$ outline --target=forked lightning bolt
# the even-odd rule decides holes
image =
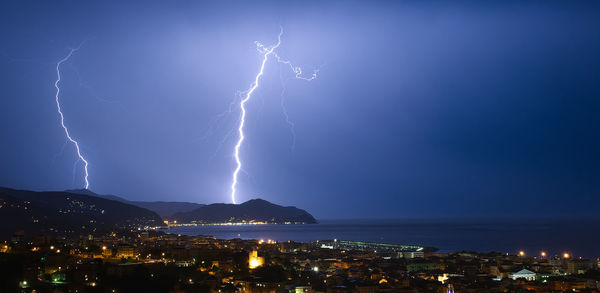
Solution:
[[[84,157],[81,152],[79,144],[70,134],[68,129],[65,123],[64,115],[62,111],[59,97],[60,95],[60,89],[59,84],[61,80],[60,68],[61,64],[65,62],[77,51],[78,51],[83,43],[76,48],[70,50],[68,54],[62,59],[57,62],[56,67],[57,79],[54,84],[56,91],[55,99],[58,113],[60,117],[60,122],[63,129],[67,138],[75,147],[78,158],[83,162],[84,166],[84,173],[85,189],[89,189],[88,172],[88,161]]]
[[[258,88],[260,79],[263,75],[265,66],[269,56],[273,55],[278,62],[289,66],[294,73],[296,78],[308,81],[315,79],[319,70],[315,70],[310,77],[302,77],[302,69],[293,65],[290,61],[282,59],[275,51],[281,44],[281,37],[283,33],[283,29],[279,32],[277,44],[267,47],[258,42],[255,42],[257,49],[262,55],[262,60],[259,71],[249,89],[243,92],[244,97],[240,102],[241,115],[238,130],[239,137],[234,149],[234,158],[236,163],[236,167],[233,173],[233,177],[231,187],[231,197],[232,203],[237,204],[235,199],[239,173],[242,169],[242,163],[239,155],[240,149],[245,138],[244,131],[246,112],[246,103],[250,100],[253,93]]]

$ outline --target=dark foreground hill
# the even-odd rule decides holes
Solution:
[[[4,188],[0,187],[0,233],[0,237],[4,238],[19,230],[23,230],[26,234],[83,235],[109,232],[119,229],[128,229],[147,226],[162,226],[162,219],[155,212],[132,205],[112,200],[81,194],[65,192],[37,192]]]
[[[66,192],[76,193],[94,196],[104,198],[121,202],[133,205],[150,210],[155,212],[163,218],[167,218],[172,215],[179,212],[186,212],[194,210],[205,205],[201,204],[188,202],[175,202],[155,201],[151,202],[141,201],[130,201],[121,197],[113,195],[100,195],[84,189],[79,189],[77,190],[67,190]]]
[[[293,207],[285,207],[277,205],[261,199],[254,199],[241,204],[213,204],[204,206],[189,212],[178,213],[166,218],[172,220],[176,220],[181,223],[220,223],[250,221],[258,222],[281,223],[303,223],[312,224],[317,222],[313,216],[304,210]]]

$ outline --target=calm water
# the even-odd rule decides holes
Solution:
[[[530,255],[538,254],[543,250],[550,254],[568,252],[575,256],[594,258],[600,257],[600,219],[590,220],[538,220],[526,219],[518,220],[509,220],[322,220],[319,224],[309,225],[276,225],[175,227],[165,231],[172,233],[190,235],[211,235],[221,239],[241,238],[246,239],[271,239],[279,241],[309,241],[329,239],[357,240],[379,242],[423,245],[436,247],[442,251],[450,251],[469,250],[481,252],[495,251],[515,253],[521,249]]]

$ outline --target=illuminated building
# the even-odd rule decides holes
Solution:
[[[257,251],[251,251],[249,254],[249,259],[248,264],[249,262],[249,268],[252,269],[262,266],[264,263],[264,258],[262,257],[258,257],[258,255]]]
[[[102,256],[106,258],[107,258],[111,257],[113,253],[112,249],[108,248],[105,246],[103,246],[102,249]]]
[[[310,286],[298,286],[294,288],[294,293],[307,293],[314,292]]]
[[[117,249],[117,257],[120,258],[133,258],[134,256],[134,247],[127,245],[120,245]]]
[[[510,278],[514,280],[520,279],[524,279],[528,281],[534,281],[536,278],[536,274],[533,272],[526,269],[523,269],[519,271],[510,275]]]

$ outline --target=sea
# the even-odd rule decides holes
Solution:
[[[435,247],[441,252],[463,251],[508,253],[515,254],[522,251],[531,256],[539,255],[543,251],[550,256],[568,253],[573,257],[579,257],[595,259],[600,257],[600,219],[512,219],[423,219],[381,220],[320,220],[318,224],[291,225],[279,224],[253,225],[224,225],[180,226],[168,228],[165,232],[186,235],[209,235],[221,239],[234,239],[232,238],[274,240],[279,242],[291,240],[301,242],[334,239],[399,244],[408,244]]]

